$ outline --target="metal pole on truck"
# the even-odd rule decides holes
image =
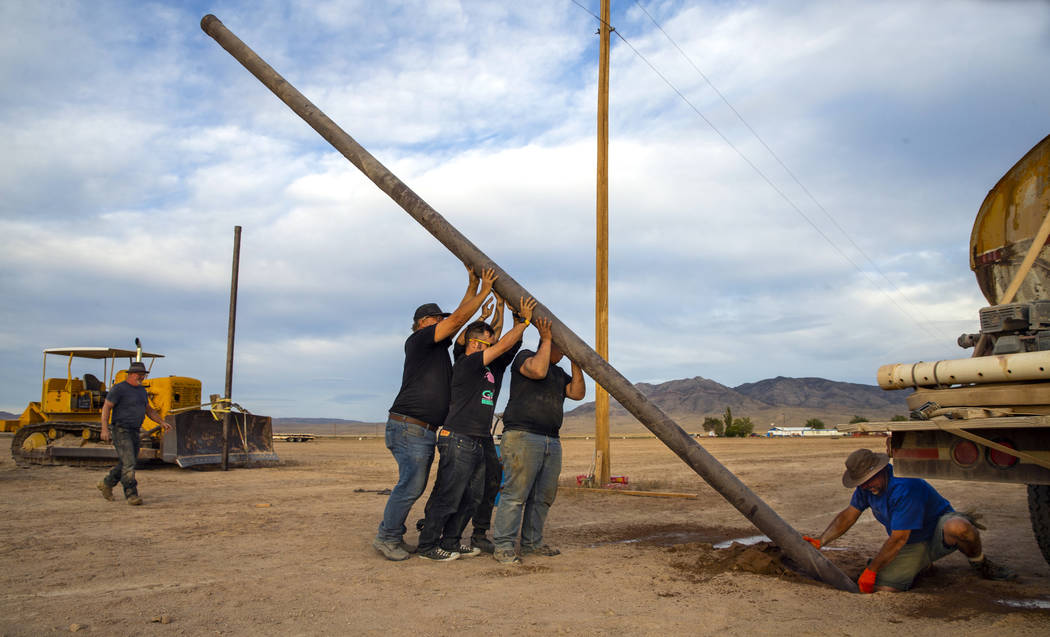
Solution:
[[[800,570],[841,590],[857,592],[856,584],[807,542],[763,501],[656,406],[543,305],[538,302],[533,316],[551,319],[553,341],[593,379],[607,389],[612,396],[759,529],[774,541]],[[496,291],[506,300],[533,296],[458,231],[446,220],[273,69],[214,16],[210,14],[201,19],[201,28],[354,165],[458,258],[475,269],[494,268],[499,276],[495,284]]]

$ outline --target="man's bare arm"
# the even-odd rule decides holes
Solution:
[[[492,292],[495,302],[493,321],[491,325],[494,335],[497,340],[501,337],[504,323],[504,315],[505,301],[494,291]]]
[[[868,570],[878,572],[883,567],[892,561],[906,544],[910,536],[911,530],[895,530],[889,536],[878,553],[867,566]]]
[[[551,323],[549,319],[538,319],[535,324],[540,336],[540,342],[535,354],[525,360],[519,368],[519,372],[528,379],[541,380],[546,377],[549,367],[552,335],[551,330]]]
[[[489,299],[483,303],[478,321],[485,321],[492,313],[495,300]],[[466,327],[460,331],[456,339],[456,343],[459,345],[465,345],[465,337]],[[496,333],[496,338],[498,339],[500,333]],[[493,297],[498,298],[494,292]]]
[[[532,297],[528,299],[521,298],[519,302],[519,310],[520,322],[516,319],[515,325],[496,343],[484,350],[483,360],[486,366],[508,351],[516,343],[520,340],[525,329],[531,322],[532,311],[537,303]]]
[[[862,512],[850,505],[836,516],[818,539],[820,540],[822,546],[825,546],[842,535],[856,523]]]
[[[174,427],[168,423],[154,407],[147,402],[146,411],[147,416],[156,423],[162,426],[163,430],[170,430]]]
[[[578,364],[570,360],[572,372],[572,376],[570,382],[566,387],[566,397],[575,400],[580,400],[584,398],[585,394],[585,386],[582,371]]]
[[[474,296],[469,298],[465,297],[455,311],[436,325],[434,341],[439,342],[449,338],[465,325],[470,318],[475,314],[491,290],[493,283],[498,277],[493,268],[482,271],[480,288]]]
[[[109,441],[110,437],[109,426],[111,410],[114,404],[106,399],[103,404],[101,414],[101,439],[104,441]]]

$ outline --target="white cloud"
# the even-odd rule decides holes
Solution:
[[[613,9],[617,30],[667,76],[821,231],[805,220],[626,47],[614,37],[610,166],[611,359],[630,380],[651,382],[700,375],[731,385],[777,375],[814,376],[869,383],[881,363],[966,355],[953,344],[957,333],[974,330],[982,300],[966,263],[970,226],[986,190],[1047,130],[1048,87],[1038,82],[1047,53],[1046,6],[1040,3],[835,3],[814,1],[786,8],[774,3],[643,3],[836,220],[831,223],[633,4]],[[55,345],[126,344],[136,336],[165,354],[169,372],[201,377],[208,393],[222,388],[232,226],[243,225],[235,398],[256,412],[380,420],[400,382],[401,348],[413,308],[427,300],[454,307],[464,292],[459,262],[207,37],[182,3],[116,3],[92,11],[75,4],[9,3],[0,8],[0,80],[19,89],[0,99],[0,133],[11,147],[0,162],[0,231],[8,239],[0,257],[3,327],[0,331],[0,408],[18,412],[35,393],[40,349]],[[225,24],[588,342],[593,341],[596,38],[594,20],[571,3],[318,2],[307,5],[269,0],[259,3],[226,2],[215,10]],[[875,266],[908,298],[899,297]]]

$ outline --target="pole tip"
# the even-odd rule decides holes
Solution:
[[[201,20],[200,25],[203,31],[210,34],[210,29],[213,24],[217,23],[221,25],[221,21],[217,17],[212,14],[206,14]]]

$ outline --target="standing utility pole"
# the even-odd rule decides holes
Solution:
[[[601,0],[599,77],[598,88],[597,216],[596,265],[596,351],[606,362],[609,356],[608,347],[608,106],[609,98],[610,0]],[[610,481],[609,396],[606,390],[596,382],[595,387],[596,442],[595,461],[595,480],[598,486],[603,486]]]
[[[228,470],[229,446],[229,433],[232,414],[231,410],[232,400],[231,396],[234,350],[234,339],[238,284],[241,226],[235,226],[232,266],[230,304],[228,330],[225,387],[224,395],[226,412],[223,421],[222,470]],[[244,452],[246,461],[248,456],[248,450],[245,446]]]

